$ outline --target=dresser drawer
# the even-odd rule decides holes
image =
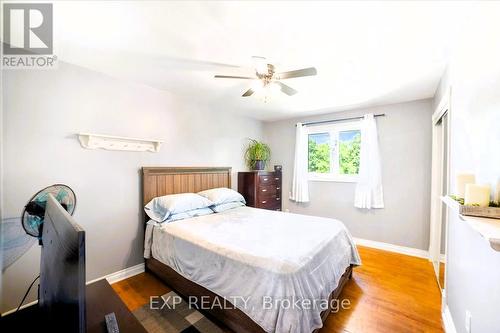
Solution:
[[[257,205],[258,208],[265,208],[277,206],[277,208],[282,206],[281,205],[281,196],[273,195],[266,195],[268,196],[263,196],[258,198]]]
[[[281,177],[273,174],[269,174],[271,175],[260,175],[259,178],[259,185],[268,185],[272,184],[274,185],[282,183],[281,182]]]
[[[255,207],[259,208],[271,210],[281,210],[281,202],[280,200],[276,200],[276,198],[268,198],[270,199],[263,200],[259,200],[258,205]]]
[[[281,189],[279,185],[272,184],[270,185],[262,185],[257,188],[257,195],[260,197],[264,197],[268,196],[277,195],[280,193],[280,189]]]

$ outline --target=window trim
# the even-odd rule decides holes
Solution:
[[[307,136],[307,141],[310,134],[323,133],[329,133],[330,139],[335,138],[338,143],[338,136],[339,132],[357,130],[361,131],[361,121],[347,121],[344,122],[320,125],[307,126],[305,132]],[[339,182],[354,183],[358,181],[359,175],[351,175],[335,173],[320,173],[310,172],[308,167],[308,181],[331,182]],[[336,164],[332,165],[338,170],[338,150],[336,146],[332,151],[331,157]],[[306,163],[309,164],[309,154],[307,154],[308,157]]]

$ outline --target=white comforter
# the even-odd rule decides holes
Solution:
[[[360,265],[360,259],[349,232],[341,222],[331,219],[257,209],[248,207],[241,207],[220,213],[177,221],[159,227],[147,226],[145,256],[149,258],[150,246],[154,258],[171,267],[185,277],[229,300],[257,323],[267,332],[310,332],[322,326],[320,315],[330,294],[337,286],[340,278],[350,264]]]

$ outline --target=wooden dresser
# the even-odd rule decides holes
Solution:
[[[247,206],[258,208],[281,211],[282,207],[282,176],[281,172],[259,171],[252,171],[248,172],[238,172],[238,192],[242,194],[247,202]]]

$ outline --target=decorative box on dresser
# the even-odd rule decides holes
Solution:
[[[282,206],[281,201],[282,177],[281,172],[275,171],[252,171],[248,172],[238,172],[238,192],[242,194],[247,202],[247,206],[264,209],[281,211]]]

